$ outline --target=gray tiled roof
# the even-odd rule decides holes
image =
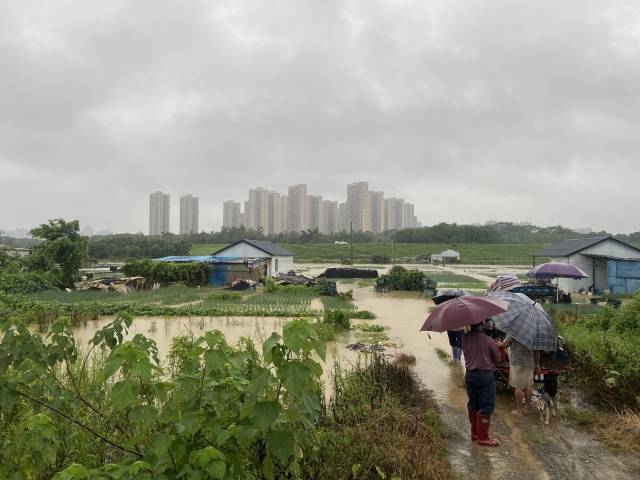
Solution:
[[[605,240],[610,239],[618,241],[610,237],[589,237],[591,238],[571,239],[565,240],[549,246],[542,250],[533,254],[533,256],[542,257],[566,257],[599,243]]]
[[[273,256],[294,256],[294,253],[278,245],[271,242],[258,240],[243,239],[236,242],[213,253],[212,255],[216,255],[232,246],[242,242],[246,243]]]

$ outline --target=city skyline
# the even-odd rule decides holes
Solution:
[[[223,202],[223,229],[244,226],[249,229],[263,231],[266,235],[287,232],[298,232],[308,230],[317,230],[321,233],[330,234],[349,230],[379,233],[387,230],[419,227],[420,223],[415,215],[414,205],[401,198],[392,197],[385,200],[383,191],[369,190],[368,181],[349,183],[346,187],[346,200],[342,202],[326,199],[322,195],[310,194],[306,184],[289,185],[286,195],[260,187],[249,189],[247,201],[227,200]]]

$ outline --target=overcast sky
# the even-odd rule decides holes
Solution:
[[[98,230],[148,232],[148,193],[160,189],[172,195],[172,231],[178,228],[179,195],[190,193],[200,197],[200,228],[206,230],[220,228],[224,199],[245,200],[249,188],[259,186],[285,192],[288,184],[307,183],[309,192],[344,201],[348,182],[369,181],[370,187],[415,203],[418,218],[427,226],[441,221],[471,223],[495,219],[626,232],[640,230],[640,2],[607,0],[519,1],[512,0],[402,1],[265,0],[261,1],[54,1],[3,0],[0,9],[0,229],[30,227],[56,216],[77,220]]]

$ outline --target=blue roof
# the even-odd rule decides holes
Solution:
[[[219,263],[253,263],[264,259],[260,258],[234,257],[227,257],[208,255],[203,256],[169,256],[153,259],[153,261],[179,263],[191,263],[195,262],[216,264]]]

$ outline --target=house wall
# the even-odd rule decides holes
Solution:
[[[561,278],[557,281],[559,288],[565,292],[574,293],[582,289],[587,290],[589,286],[593,283],[593,275],[592,258],[579,254],[575,254],[568,257],[556,257],[551,259],[551,261],[558,262],[569,263],[576,266],[585,272],[589,277],[585,279],[571,279]],[[596,285],[595,288],[603,288]],[[605,270],[605,278],[606,276],[606,268]]]
[[[602,255],[610,257],[625,259],[629,258],[640,259],[640,252],[636,249],[612,240],[607,240],[581,251],[580,254],[589,255]]]
[[[271,257],[267,253],[248,244],[243,242],[239,243],[229,247],[217,253],[216,256],[227,257],[247,257],[254,258],[267,257]]]
[[[273,257],[265,252],[246,243],[242,242],[229,247],[217,253],[217,256],[225,257],[247,257],[254,258],[259,257],[268,258],[267,265],[267,275],[272,276],[276,275],[279,273],[285,273],[293,269],[293,256],[279,256]],[[278,269],[275,268],[275,259],[278,259]]]
[[[285,274],[289,271],[294,269],[294,264],[292,256],[278,256],[274,257],[271,265],[272,275],[276,275],[280,273]],[[276,259],[278,264],[277,269],[275,268]]]

